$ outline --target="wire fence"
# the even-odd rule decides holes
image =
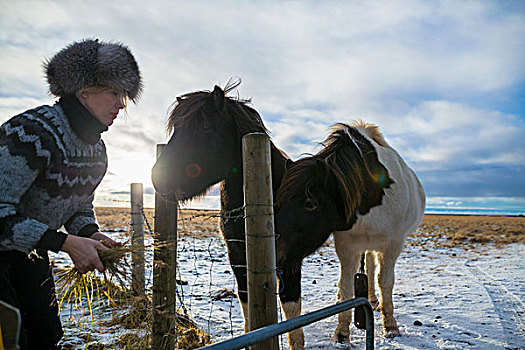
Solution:
[[[228,259],[226,241],[219,232],[219,219],[224,222],[242,220],[246,218],[244,206],[225,212],[214,210],[201,211],[197,209],[187,209],[178,207],[177,229],[176,304],[177,310],[196,323],[203,330],[210,335],[214,342],[231,338],[244,333],[244,319],[241,306],[237,298],[238,287],[231,267],[246,267],[246,265],[239,265],[231,266]],[[141,207],[140,211],[144,221],[146,274],[145,279],[146,291],[151,291],[153,276],[152,270],[154,226],[155,215],[153,210]],[[131,202],[123,200],[113,200],[121,207],[130,207]],[[285,349],[287,342],[284,336],[280,336],[281,347]],[[272,214],[266,211],[262,210],[249,216]],[[229,239],[230,242],[245,243],[244,239]],[[130,233],[134,230],[131,220],[128,224]],[[263,207],[263,204],[254,203],[249,205]],[[283,319],[282,313],[279,309],[279,321]]]
[[[232,267],[229,263],[227,245],[220,232],[220,220],[242,220],[246,218],[244,211],[246,207],[242,206],[226,213],[216,210],[204,210],[178,207],[177,230],[177,260],[175,276],[176,284],[174,303],[177,310],[177,319],[187,320],[209,335],[213,343],[224,341],[242,335],[244,331],[244,318],[241,305],[237,297],[238,288]],[[322,259],[322,254],[305,260],[305,265],[314,267],[315,273],[305,277],[302,284],[306,296],[317,295],[307,299],[307,304],[303,303],[304,311],[315,310],[321,305],[331,304],[335,293],[336,281],[333,272],[337,265],[336,256],[331,254]],[[132,219],[131,200],[114,200],[115,206],[95,208],[101,231],[111,237],[122,242],[131,242],[134,226]],[[99,341],[106,348],[123,348],[134,349],[142,347],[122,347],[115,339],[121,337],[120,332],[129,332],[137,334],[141,339],[151,331],[148,325],[124,329],[118,325],[114,328],[100,327],[79,338],[78,323],[72,321],[70,326],[65,328],[64,344],[75,344],[72,348],[91,345],[95,341]],[[155,210],[141,206],[139,220],[143,220],[145,257],[145,290],[147,295],[152,296],[154,273],[154,251],[159,242],[155,242]],[[193,347],[180,346],[180,341],[185,339],[185,335],[176,330],[174,337],[179,349],[192,349],[204,345],[203,341]],[[320,326],[337,322],[333,317],[322,321],[311,329],[315,329],[331,328],[331,326]],[[288,348],[287,335],[278,335],[280,349]],[[61,311],[61,318],[64,324],[77,316],[73,314]],[[285,316],[278,302],[278,322],[282,322]],[[143,307],[145,313],[151,314],[152,310],[150,304]],[[91,323],[83,312],[84,325],[90,327]],[[257,210],[257,215],[268,215],[267,210]],[[105,317],[108,311],[102,311],[95,318]],[[327,245],[326,250],[332,252],[334,248]],[[129,313],[129,309],[120,311],[116,313]],[[320,344],[325,344],[327,340],[319,340]],[[244,243],[243,239],[232,240]],[[131,261],[131,256],[126,256],[127,261]],[[319,295],[319,287],[324,291]],[[132,284],[129,278],[128,287]]]

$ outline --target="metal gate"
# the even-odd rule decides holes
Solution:
[[[369,301],[365,298],[356,298],[331,306],[275,324],[270,325],[250,332],[234,338],[204,347],[199,350],[232,350],[241,349],[258,343],[265,340],[282,334],[318,321],[355,307],[364,306],[366,319],[366,350],[374,350],[374,325],[373,310]]]

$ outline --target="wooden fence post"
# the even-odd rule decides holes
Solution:
[[[177,203],[170,203],[156,193],[155,198],[154,241],[154,251],[152,296],[153,306],[152,339],[152,350],[171,350],[175,348],[176,298],[176,263],[177,241]],[[157,147],[157,160],[166,145],[160,144]]]
[[[248,312],[249,322],[248,329],[251,331],[277,322],[276,271],[275,245],[271,167],[270,145],[268,135],[261,133],[252,133],[244,136],[242,140],[245,214],[248,296]],[[270,350],[279,349],[278,338],[275,337],[250,347],[254,350]]]
[[[132,234],[132,245],[137,247],[132,255],[132,290],[137,295],[144,295],[145,291],[145,274],[144,251],[144,234],[143,189],[143,183],[131,183],[131,212]]]

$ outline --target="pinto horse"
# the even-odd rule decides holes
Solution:
[[[385,335],[390,337],[400,335],[397,323],[393,315],[392,291],[394,284],[394,265],[403,248],[407,235],[416,229],[422,220],[425,204],[425,193],[417,177],[396,151],[386,143],[377,126],[359,121],[349,125],[337,123],[324,143],[324,147],[318,154],[289,163],[276,198],[275,224],[277,233],[281,236],[277,242],[277,258],[280,265],[294,265],[319,247],[333,233],[336,250],[341,264],[337,298],[339,302],[352,298],[354,293],[354,275],[357,271],[361,254],[366,251],[366,270],[369,277],[368,282],[369,299],[375,308],[379,305],[375,292],[375,267],[379,266],[377,277],[380,300],[379,304]],[[348,341],[350,336],[351,310],[339,314],[334,339],[339,342]]]
[[[212,91],[199,91],[186,94],[178,98],[169,116],[167,128],[173,135],[152,169],[152,180],[156,191],[168,200],[177,201],[184,201],[204,195],[212,185],[221,182],[221,232],[226,242],[229,261],[238,284],[238,295],[247,322],[247,282],[244,220],[227,219],[228,213],[234,212],[244,206],[243,187],[242,138],[245,134],[256,132],[268,133],[260,116],[255,109],[248,106],[249,100],[236,99],[226,96],[228,92],[237,87],[239,82],[221,89],[216,85]],[[279,266],[280,300],[286,319],[300,315],[300,286],[301,266],[300,262]],[[284,174],[287,157],[271,143],[272,186],[275,194]],[[290,347],[301,350],[304,346],[303,333],[301,329],[290,332],[289,337]]]

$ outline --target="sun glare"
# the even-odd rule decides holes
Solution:
[[[120,183],[124,187],[129,187],[129,184],[137,182],[143,183],[145,187],[151,185],[151,170],[156,160],[150,154],[135,152],[128,152],[118,156],[110,160],[109,169],[115,176],[115,182]]]
[[[148,153],[134,152],[120,152],[122,153],[113,152],[113,154],[109,153],[108,166],[108,170],[105,177],[96,191],[95,202],[95,206],[114,206],[127,207],[130,195],[129,192],[132,183],[142,183],[145,191],[144,200],[145,206],[150,206],[149,193],[148,189],[152,188],[151,175],[151,170],[155,162],[154,156]]]

